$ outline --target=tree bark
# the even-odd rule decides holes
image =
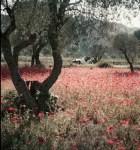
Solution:
[[[37,65],[41,65],[41,62],[39,58],[39,55],[42,49],[46,44],[45,43],[41,44],[40,42],[40,46],[39,44],[36,46],[33,46],[33,53],[31,62],[31,66]],[[37,47],[39,45],[38,49]]]
[[[45,45],[46,44],[43,44],[39,45],[39,46],[36,51],[35,54],[35,61],[36,65],[41,65],[41,62],[39,58],[40,53],[42,49]]]
[[[40,91],[45,92],[49,91],[49,90],[56,81],[57,80],[59,75],[60,75],[62,66],[62,58],[60,54],[56,52],[53,52],[53,56],[54,64],[53,69],[49,77],[44,81],[43,82],[40,88]]]
[[[1,44],[3,52],[3,54],[11,74],[12,81],[17,91],[19,96],[23,96],[21,97],[24,98],[25,101],[27,106],[30,108],[34,108],[32,107],[36,106],[35,102],[32,96],[31,96],[29,91],[24,81],[21,77],[19,73],[18,67],[17,66],[14,60],[11,49],[11,44],[9,38],[10,35],[16,28],[15,20],[14,9],[18,3],[18,1],[16,1],[13,7],[12,6],[12,10],[7,4],[6,8],[5,8],[10,18],[10,23],[8,27],[7,28],[4,33],[1,33]]]
[[[40,110],[44,111],[46,110],[45,106],[47,102],[48,103],[50,99],[49,95],[49,91],[50,89],[56,81],[61,72],[62,64],[62,60],[61,53],[59,47],[59,42],[58,38],[60,29],[59,27],[63,24],[60,23],[58,26],[58,19],[59,19],[57,15],[57,4],[50,0],[49,2],[50,18],[50,23],[48,32],[48,36],[50,44],[52,48],[52,54],[54,63],[52,71],[48,78],[44,80],[40,87],[39,102]],[[61,17],[63,18],[62,15]]]
[[[32,55],[31,63],[31,67],[34,66],[35,62],[35,52],[37,48],[37,44],[33,44],[32,49],[33,54]]]
[[[45,80],[43,82],[40,87],[39,101],[38,105],[39,103],[39,109],[42,111],[51,111],[49,110],[48,110],[48,106],[46,110],[46,103],[49,103],[49,92],[50,88],[51,88],[58,78],[59,74],[60,76],[62,65],[62,58],[60,54],[55,51],[53,52],[53,56],[54,64],[53,69],[49,77]]]
[[[40,52],[36,53],[35,58],[36,65],[41,65],[41,61],[39,59],[39,53]]]
[[[131,72],[133,73],[134,71],[133,62],[131,62],[127,54],[126,50],[121,50],[125,57],[125,58],[127,61],[130,67]]]
[[[4,35],[2,35],[2,39],[1,41],[4,57],[6,61],[9,68],[12,80],[13,83],[18,93],[18,95],[23,97],[26,103],[27,107],[32,108],[36,106],[35,102],[31,95],[30,94],[30,93],[24,81],[21,77],[19,73],[18,68],[15,62],[11,52],[11,45],[8,37]]]
[[[18,67],[18,62],[19,54],[21,50],[22,49],[15,50],[14,48],[13,54],[13,58],[17,67]]]
[[[134,68],[132,63],[129,63],[131,72],[133,73],[134,72]]]
[[[54,63],[52,71],[48,78],[44,80],[42,84],[41,85],[39,91],[40,89],[39,102],[38,100],[39,109],[42,111],[50,111],[55,108],[53,108],[51,110],[51,104],[52,106],[49,92],[50,89],[56,81],[57,80],[59,75],[60,75],[62,67],[62,59],[58,44],[58,35],[57,30],[54,29],[56,29],[54,25],[53,27],[54,23],[50,28],[49,33],[49,38],[50,44],[52,48],[52,54]]]

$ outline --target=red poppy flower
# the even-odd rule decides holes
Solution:
[[[45,116],[44,112],[39,112],[38,117],[41,119],[43,119]]]
[[[16,112],[16,108],[12,107],[8,107],[7,110],[9,113],[13,113]]]
[[[140,143],[137,147],[137,150],[140,150]]]
[[[38,137],[38,143],[40,144],[44,144],[45,143],[45,139],[42,137]]]
[[[116,150],[126,150],[126,148],[124,147],[120,147]]]
[[[113,125],[111,125],[107,127],[106,132],[111,133],[113,130]]]
[[[138,128],[137,131],[140,132],[140,128]]]
[[[85,117],[81,118],[80,117],[79,123],[83,124],[81,123],[87,123],[89,120],[89,118]]]
[[[108,139],[107,141],[106,139],[106,143],[110,145],[113,145],[115,143],[112,139]]]
[[[77,145],[76,144],[72,144],[71,146],[71,150],[78,150]]]
[[[53,112],[48,112],[48,116],[54,116],[56,114]]]
[[[129,120],[127,119],[123,119],[125,120],[121,120],[120,123],[123,125],[129,125]]]
[[[5,104],[6,102],[2,100],[0,100],[0,104]]]

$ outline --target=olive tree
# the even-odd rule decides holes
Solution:
[[[47,4],[41,1],[41,2],[37,0],[27,0],[25,1],[20,1],[18,5],[17,9],[15,9],[16,27],[16,31],[11,35],[12,43],[14,46],[14,57],[17,64],[18,66],[18,57],[22,49],[25,48],[28,50],[28,46],[32,47],[32,57],[31,66],[33,66],[35,62],[38,65],[42,64],[41,63],[39,59],[39,54],[42,48],[47,45],[48,41],[47,34],[49,20],[48,17],[48,9]]]
[[[80,3],[81,1],[82,0],[72,3],[71,4],[69,0],[60,1],[54,0],[50,0],[46,1],[48,7],[49,13],[49,18],[48,20],[49,24],[48,29],[49,27],[48,34],[49,42],[51,46],[52,50],[52,54],[54,62],[54,65],[51,73],[42,83],[38,84],[37,88],[38,86],[39,95],[36,97],[30,92],[25,82],[21,77],[19,73],[18,67],[15,60],[15,57],[12,52],[12,47],[10,39],[11,34],[16,30],[17,25],[16,23],[15,10],[20,8],[19,7],[20,2],[21,1],[17,0],[12,7],[8,4],[8,1],[3,1],[3,5],[9,17],[10,22],[7,26],[7,28],[3,31],[1,31],[2,38],[1,41],[4,57],[8,65],[13,83],[18,93],[19,97],[25,100],[25,104],[30,108],[38,107],[39,110],[45,111],[49,111],[49,107],[48,105],[50,96],[49,94],[49,90],[55,82],[61,72],[62,64],[61,50],[62,46],[62,33],[65,32],[65,28],[64,28],[68,21],[68,17],[65,14],[67,8],[73,6],[71,5],[76,5]]]
[[[138,47],[138,40],[132,35],[130,35],[126,33],[121,33],[123,34],[116,35],[116,38],[115,36],[113,44],[114,48],[118,49],[124,56],[130,67],[131,72],[134,72],[134,67],[133,65],[136,59],[137,55],[140,51]]]

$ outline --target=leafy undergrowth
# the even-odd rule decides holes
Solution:
[[[58,95],[58,102],[62,109],[57,112],[47,113],[40,112],[37,116],[33,115],[28,109],[23,115],[14,105],[13,100],[15,93],[13,92],[6,96],[2,97],[1,104],[1,109],[4,110],[3,117],[1,122],[2,134],[2,149],[5,150],[9,149],[20,150],[59,150],[140,150],[140,72],[138,71],[132,74],[126,69],[116,69],[110,68],[106,69],[94,68],[88,68],[72,67],[70,68],[63,68],[61,75],[51,90],[56,95]],[[26,80],[37,80],[41,81],[49,75],[49,72],[40,72],[38,69],[34,72],[26,68],[21,76]],[[10,81],[2,80],[2,88],[5,88],[11,84]],[[24,105],[22,109],[26,108]]]

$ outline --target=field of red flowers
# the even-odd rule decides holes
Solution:
[[[140,150],[140,71],[136,71],[136,72],[132,74],[126,69],[120,69],[110,68],[106,69],[87,67],[70,67],[68,68],[63,68],[62,72],[57,81],[51,90],[51,92],[58,96],[58,103],[63,107],[63,111],[61,110],[55,113],[46,116],[42,113],[39,114],[39,118],[42,118],[40,124],[31,123],[30,128],[24,127],[24,135],[22,138],[29,144],[17,143],[21,146],[26,145],[25,149],[31,148],[35,147],[36,141],[39,141],[39,148],[42,149],[46,146],[51,149],[78,150]],[[37,80],[41,82],[49,75],[51,68],[47,69],[42,69],[32,68],[32,69],[26,66],[19,70],[25,80]],[[2,90],[4,91],[13,89],[8,70],[4,67],[2,69],[1,80]],[[15,123],[11,125],[4,125],[5,119],[2,124],[4,129],[5,127],[10,133],[10,129],[14,127],[15,133],[20,126]],[[27,130],[32,138],[29,141],[27,134]],[[34,149],[38,149],[37,147]]]

